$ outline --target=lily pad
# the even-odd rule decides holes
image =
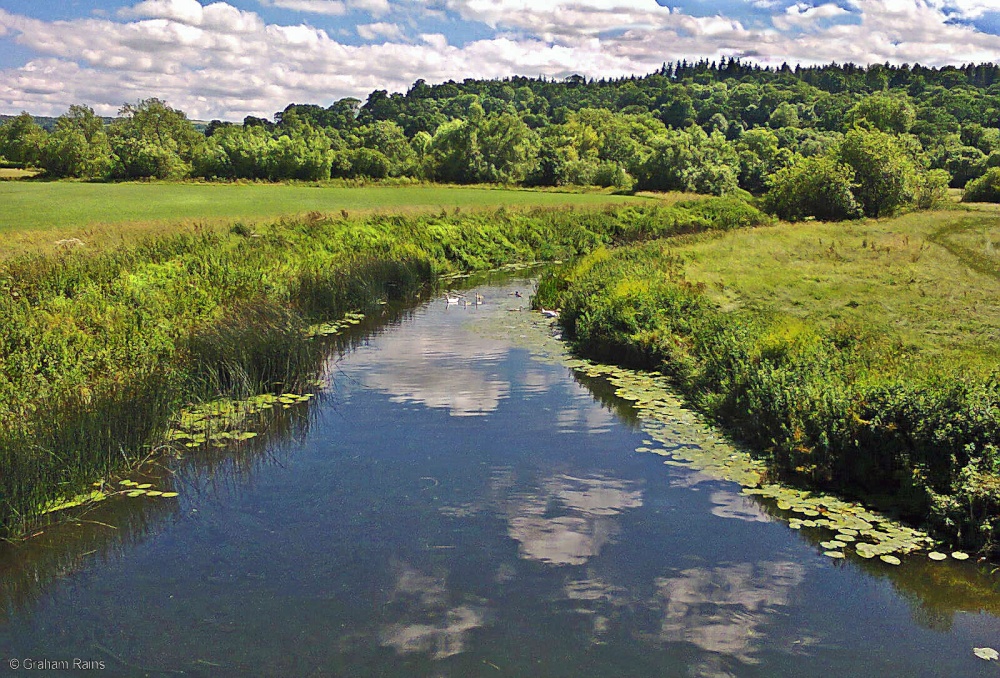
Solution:
[[[160,497],[167,498],[173,498],[179,496],[179,493],[175,492],[163,492]]]
[[[836,559],[842,559],[846,557],[842,551],[828,550],[830,551],[824,551],[823,554],[828,557]]]
[[[931,560],[938,561],[942,561],[948,558],[947,554],[942,553],[934,551],[929,553],[928,556]]]
[[[987,647],[978,647],[973,649],[974,655],[986,661],[995,661],[1000,659],[1000,653],[995,649]]]
[[[952,558],[961,561],[967,560],[970,556],[966,553],[960,551],[956,551],[951,554]]]
[[[886,563],[897,566],[901,564],[901,560],[895,556],[889,555],[881,555],[879,559]]]

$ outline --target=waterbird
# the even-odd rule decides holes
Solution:
[[[461,295],[453,296],[447,292],[444,296],[447,305],[454,305],[459,303],[464,300]]]
[[[554,310],[548,310],[543,307],[539,310],[543,316],[551,318],[557,318],[559,315],[558,311]]]

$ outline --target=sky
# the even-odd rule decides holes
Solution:
[[[375,89],[405,92],[417,78],[429,82],[522,75],[561,78],[574,74],[597,77],[647,74],[670,60],[733,57],[766,65],[842,62],[941,65],[1000,60],[1000,0],[327,0],[0,0],[0,113],[63,114],[71,104],[87,104],[103,115],[114,115],[123,104],[156,96],[196,119],[242,120],[247,114],[270,118],[291,103],[329,104],[348,95],[364,100]]]

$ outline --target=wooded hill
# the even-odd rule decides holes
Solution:
[[[208,179],[315,180],[343,177],[402,177],[443,182],[613,186],[621,190],[684,190],[725,195],[740,190],[767,197],[766,206],[784,218],[843,218],[890,213],[905,204],[933,202],[945,186],[962,187],[1000,164],[1000,66],[990,64],[938,68],[882,65],[766,68],[732,60],[670,63],[648,76],[596,80],[574,75],[562,81],[522,77],[429,84],[418,79],[405,94],[376,90],[365,101],[346,97],[326,106],[293,103],[270,119],[247,117],[242,124],[213,121],[200,133],[183,113],[154,98],[125,106],[109,125],[86,107],[74,106],[47,133],[27,113],[0,125],[0,153],[10,162],[40,166],[52,176],[110,179],[203,177]]]

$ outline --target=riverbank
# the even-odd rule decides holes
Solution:
[[[805,223],[662,241],[594,253],[544,281],[534,304],[561,308],[560,321],[580,352],[596,359],[661,370],[670,375],[689,402],[765,459],[772,472],[783,480],[857,497],[928,525],[940,538],[996,556],[1000,530],[1000,453],[1000,393],[995,374],[1000,321],[998,265],[990,247],[1000,232],[994,211],[914,213],[897,219],[846,224]]]
[[[533,209],[344,218],[316,216],[257,225],[234,224],[228,231],[198,229],[100,249],[68,243],[54,254],[33,253],[7,259],[0,266],[0,347],[5,358],[0,373],[0,534],[20,535],[51,499],[75,495],[92,483],[125,470],[161,446],[171,421],[184,403],[259,393],[303,391],[325,357],[322,343],[310,338],[309,325],[375,307],[381,302],[411,298],[441,274],[494,268],[518,262],[565,260],[601,247],[675,234],[764,223],[769,219],[746,203],[718,198],[686,203],[613,206],[600,209]]]

